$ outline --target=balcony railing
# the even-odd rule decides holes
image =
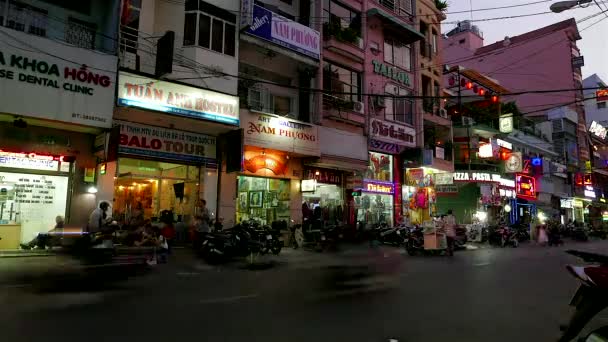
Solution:
[[[34,35],[64,42],[82,48],[115,54],[117,45],[116,39],[108,35],[99,33],[97,25],[93,22],[89,22],[72,17],[62,18],[48,15],[48,11],[43,9],[25,4],[15,2],[11,2],[3,6],[9,6],[0,13],[0,26]]]

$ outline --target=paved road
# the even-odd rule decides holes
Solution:
[[[50,295],[39,297],[27,294],[20,288],[0,288],[0,336],[7,341],[130,341],[168,341],[179,338],[212,341],[351,341],[356,342],[387,341],[391,338],[403,341],[553,341],[559,333],[558,325],[566,320],[570,312],[567,303],[577,285],[575,280],[564,271],[563,265],[577,260],[562,252],[566,247],[608,252],[608,241],[583,244],[570,244],[563,248],[545,248],[527,245],[517,249],[484,249],[459,253],[452,259],[441,257],[411,257],[404,255],[399,275],[400,284],[396,289],[386,292],[335,298],[318,289],[325,272],[317,268],[327,257],[299,252],[287,253],[281,260],[291,262],[263,271],[247,271],[232,267],[212,268],[186,257],[158,269],[153,275],[132,280],[122,288],[104,294]],[[604,314],[593,325],[608,321],[608,315]]]

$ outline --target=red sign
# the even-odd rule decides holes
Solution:
[[[608,89],[601,89],[596,91],[596,102],[604,102],[608,101]]]
[[[537,194],[536,180],[534,177],[522,174],[516,174],[516,192],[517,196],[526,199],[536,199],[537,197],[536,192]]]
[[[576,173],[575,176],[575,183],[578,187],[579,186],[593,185],[592,176],[592,174],[588,173]]]

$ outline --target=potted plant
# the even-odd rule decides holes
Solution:
[[[435,5],[437,9],[443,12],[447,11],[448,7],[448,5],[447,0],[435,0]]]

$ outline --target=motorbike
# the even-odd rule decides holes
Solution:
[[[588,263],[593,263],[594,265],[579,266],[571,265],[566,266],[567,271],[581,283],[570,302],[570,305],[576,308],[568,324],[560,327],[562,331],[562,335],[559,340],[561,342],[571,341],[577,337],[589,321],[597,314],[608,306],[608,264],[608,256],[594,253],[572,250],[568,250],[567,253],[577,257]],[[603,327],[590,334],[585,341],[608,341],[607,327]],[[589,339],[594,334],[605,339]]]
[[[608,235],[606,230],[600,227],[591,227],[589,231],[589,237],[592,238],[596,238],[604,240],[607,238],[608,238]]]
[[[468,241],[468,237],[466,228],[462,226],[458,226],[455,228],[456,236],[454,240],[454,248],[455,250],[459,250],[466,249],[466,245]]]
[[[420,253],[424,252],[424,235],[421,227],[415,226],[416,227],[409,228],[406,232],[405,241],[404,246],[408,254],[412,256]]]
[[[587,232],[587,229],[581,226],[579,226],[572,229],[571,232],[570,236],[573,240],[578,241],[584,242],[589,240],[589,236]]]
[[[398,247],[402,246],[405,242],[405,238],[406,232],[407,227],[403,226],[397,226],[399,227],[383,228],[379,229],[376,233],[377,240],[381,243],[386,245],[390,245]]]

